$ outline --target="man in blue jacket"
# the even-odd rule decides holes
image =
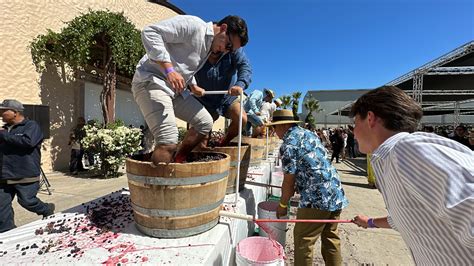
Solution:
[[[19,204],[28,210],[36,213],[45,217],[54,213],[55,204],[50,203],[44,203],[36,197],[39,189],[40,171],[40,164],[41,158],[40,149],[43,139],[43,135],[38,124],[34,121],[26,119],[22,113],[24,109],[23,105],[19,101],[13,100],[4,100],[0,107],[0,113],[5,124],[0,130],[0,233],[15,228],[14,219],[14,212],[12,206],[13,198],[17,195]]]
[[[220,144],[222,146],[228,145],[232,139],[238,135],[239,120],[240,112],[240,105],[238,97],[243,90],[247,89],[251,81],[252,70],[248,59],[241,48],[234,51],[219,53],[211,53],[207,61],[201,69],[197,72],[195,76],[198,86],[208,91],[213,91],[228,90],[228,95],[206,95],[196,98],[201,102],[211,115],[216,122],[220,115],[232,120],[224,138]],[[242,119],[242,123],[244,126],[247,122],[247,117],[245,112],[243,112]],[[233,82],[234,75],[236,75],[236,80]]]

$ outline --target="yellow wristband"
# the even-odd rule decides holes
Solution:
[[[287,205],[284,204],[283,205],[280,201],[279,206],[283,208],[287,208]]]

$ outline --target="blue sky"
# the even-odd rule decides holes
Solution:
[[[270,88],[275,90],[278,96],[298,91],[305,93],[310,90],[355,89],[373,88],[384,84],[474,39],[474,0],[322,0],[169,0],[189,15],[196,15],[206,21],[217,21],[229,14],[238,15],[244,18],[248,24],[250,40],[245,49],[253,68],[253,81],[248,91],[255,89]]]

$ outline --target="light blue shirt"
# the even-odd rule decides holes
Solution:
[[[246,100],[244,106],[245,111],[249,114],[254,114],[261,111],[260,110],[260,109],[263,103],[263,93],[259,90],[254,90],[249,96]]]
[[[400,233],[404,241],[411,251],[415,264],[420,265],[472,265],[474,261],[474,152],[462,144],[435,134],[418,132],[410,134],[405,132],[393,135],[378,147],[373,153],[371,161],[377,180],[377,186],[381,192],[389,215],[387,220],[391,226]]]
[[[139,62],[136,68],[132,83],[135,84],[146,82],[152,82],[158,85],[173,98],[175,94],[167,82],[166,75],[158,62],[171,62],[175,70],[182,75],[187,85],[197,83],[193,77],[196,72],[203,66],[209,56],[214,35],[212,22],[207,23],[195,16],[183,15],[180,15],[164,20],[152,25],[146,26],[142,32],[142,40],[146,53]]]

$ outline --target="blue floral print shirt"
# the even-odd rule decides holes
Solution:
[[[340,210],[348,205],[348,201],[342,188],[340,178],[336,170],[327,158],[326,150],[316,135],[312,132],[297,126],[292,126],[285,134],[283,138],[283,143],[280,148],[283,170],[285,174],[295,174],[297,188],[301,196],[299,205],[300,209],[309,207],[327,211],[333,211]]]

